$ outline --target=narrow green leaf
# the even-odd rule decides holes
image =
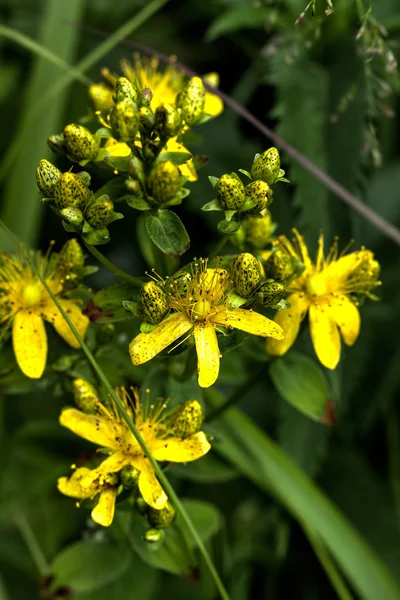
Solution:
[[[206,32],[206,39],[211,41],[224,35],[228,35],[243,29],[259,29],[263,22],[266,21],[270,13],[271,9],[257,5],[246,3],[245,7],[242,4],[230,7],[216,18]]]

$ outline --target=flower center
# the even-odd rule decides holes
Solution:
[[[42,288],[40,284],[36,283],[29,283],[24,285],[21,292],[22,298],[24,302],[27,307],[32,307],[36,305],[40,302],[42,294]]]
[[[192,309],[192,319],[195,320],[201,320],[207,317],[211,310],[211,303],[207,300],[200,300],[195,303]]]
[[[318,275],[312,275],[307,279],[306,284],[306,290],[309,295],[314,296],[319,296],[327,293],[327,288],[326,281]]]

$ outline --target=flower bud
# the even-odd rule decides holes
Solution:
[[[161,138],[166,138],[175,137],[179,132],[182,126],[182,121],[179,111],[171,104],[164,104],[156,108],[155,115],[155,127]]]
[[[99,398],[94,386],[83,378],[78,378],[73,381],[73,394],[75,403],[79,409],[86,413],[95,413],[99,402]]]
[[[68,272],[63,276],[62,281],[62,288],[63,292],[68,292],[77,289],[81,283],[82,279],[80,275],[74,272]]]
[[[63,245],[60,251],[59,256],[59,266],[68,271],[72,271],[80,269],[84,266],[84,256],[83,251],[79,243],[76,238],[71,238]]]
[[[88,201],[92,194],[88,188],[77,175],[71,172],[66,172],[61,175],[54,188],[54,196],[56,205],[59,210],[68,207],[72,207],[82,209],[84,209]]]
[[[284,297],[285,291],[285,287],[282,283],[275,281],[271,279],[261,284],[261,285],[258,289],[256,294],[258,302],[265,307],[274,305],[278,303]]]
[[[235,177],[225,173],[218,181],[215,187],[215,190],[217,198],[220,203],[225,210],[239,210],[243,204],[245,199],[245,189],[243,183]]]
[[[191,275],[187,272],[183,271],[179,271],[167,280],[166,289],[167,292],[171,292],[180,296],[184,296],[188,289],[191,279]]]
[[[267,182],[258,180],[251,183],[246,186],[245,191],[246,200],[255,201],[256,203],[254,207],[247,211],[249,214],[253,214],[258,213],[265,209],[270,203],[272,198],[272,191]]]
[[[143,197],[143,189],[140,183],[137,179],[128,179],[126,180],[125,181],[125,186],[129,193],[137,197]]]
[[[81,210],[77,208],[73,207],[66,207],[59,212],[63,220],[69,225],[74,227],[78,229],[78,228],[82,226],[84,220],[84,216]]]
[[[114,339],[115,335],[115,328],[114,324],[110,323],[103,323],[105,324],[98,325],[96,329],[96,341],[99,346],[102,346],[110,343]]]
[[[171,161],[163,161],[157,163],[152,169],[148,179],[148,183],[151,195],[159,204],[161,204],[169,200],[175,196],[180,188],[181,184],[181,180],[179,170]]]
[[[176,511],[172,505],[168,502],[162,509],[158,510],[152,507],[149,508],[148,515],[147,514],[149,523],[153,528],[158,529],[162,529],[167,528],[172,525],[176,517]]]
[[[103,195],[91,202],[89,205],[85,213],[85,217],[88,223],[95,229],[106,227],[113,219],[115,214],[114,209],[114,205],[107,195]]]
[[[155,545],[159,545],[163,540],[165,535],[163,530],[159,529],[151,528],[153,529],[148,529],[143,535],[143,540],[149,544]]]
[[[138,311],[142,319],[149,323],[156,324],[161,322],[169,310],[168,299],[166,295],[163,291],[154,281],[144,283],[140,290],[138,298]]]
[[[151,89],[149,88],[144,88],[141,92],[141,98],[140,98],[142,106],[144,104],[150,105],[151,102],[153,98],[153,93]]]
[[[140,181],[144,180],[144,168],[143,163],[137,156],[133,156],[130,160],[128,166],[128,172],[131,176]]]
[[[115,102],[118,103],[126,99],[133,101],[135,104],[137,101],[137,97],[138,95],[132,83],[125,77],[120,77],[116,80],[115,87]]]
[[[49,147],[53,152],[58,153],[64,151],[65,146],[65,142],[64,135],[62,134],[54,134],[50,136],[49,136],[47,140],[47,143]]]
[[[135,505],[138,512],[142,515],[147,515],[148,510],[149,506],[141,496],[137,496],[135,501]]]
[[[201,406],[197,400],[189,400],[177,408],[171,416],[170,429],[173,434],[174,435],[183,439],[187,438],[200,431],[203,421],[203,412]]]
[[[66,126],[64,130],[65,145],[67,152],[79,161],[84,160],[92,160],[96,158],[99,150],[99,144],[94,135],[86,128],[80,125],[72,123]]]
[[[252,165],[251,172],[253,179],[258,180],[262,180],[270,185],[274,184],[279,175],[280,169],[280,158],[278,150],[273,147],[267,150],[256,158]]]
[[[52,198],[54,194],[54,188],[60,177],[61,177],[62,173],[57,167],[47,160],[44,159],[40,161],[38,166],[36,170],[36,182],[39,189],[43,195],[47,198]]]
[[[232,278],[235,291],[241,296],[245,298],[249,298],[257,288],[259,286],[261,279],[261,265],[259,260],[250,253],[242,253],[237,256],[232,265]]]
[[[153,112],[150,108],[146,106],[142,106],[139,111],[140,123],[140,130],[148,134],[152,132],[154,128],[155,124],[155,116]]]
[[[252,247],[259,249],[264,248],[270,240],[270,237],[272,233],[272,221],[270,213],[267,210],[265,214],[258,216],[249,216],[244,225],[246,240]]]
[[[182,109],[182,116],[187,125],[193,125],[204,112],[205,98],[205,89],[202,80],[198,77],[192,77],[189,81],[183,91],[179,94],[178,103],[177,101],[178,107]]]
[[[277,251],[272,252],[265,264],[265,276],[273,279],[277,281],[284,281],[288,279],[293,274],[294,270],[293,262],[289,255],[284,252],[280,250],[275,250]]]
[[[89,96],[91,100],[96,111],[104,112],[108,112],[114,105],[113,98],[113,90],[111,89],[103,83],[89,85]]]
[[[114,137],[119,141],[126,142],[134,142],[139,126],[139,112],[136,104],[131,99],[125,99],[115,105],[110,111],[110,123]]]
[[[125,489],[132,489],[137,485],[140,473],[138,469],[131,465],[127,463],[121,470],[119,474],[121,483]]]

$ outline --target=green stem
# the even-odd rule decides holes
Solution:
[[[41,576],[44,577],[50,573],[50,567],[40,547],[32,529],[26,518],[23,514],[20,513],[15,516],[15,521],[34,562]]]
[[[118,277],[127,281],[140,288],[143,284],[143,281],[140,279],[132,276],[117,267],[110,261],[94,246],[88,244],[83,240],[86,247],[96,259],[104,265],[108,269]]]
[[[265,364],[264,364],[255,372],[240,386],[237,389],[226,401],[226,402],[214,409],[211,413],[206,416],[205,422],[210,422],[221,416],[226,410],[240,402],[243,397],[250,391],[257,382],[259,378],[259,376],[265,368]]]
[[[230,234],[224,234],[220,239],[214,248],[208,256],[208,260],[210,261],[218,255],[227,242],[230,236]]]

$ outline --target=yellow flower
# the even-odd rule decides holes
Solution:
[[[295,341],[302,321],[308,312],[309,316],[311,336],[315,351],[321,363],[329,369],[334,369],[339,362],[341,349],[341,335],[345,344],[350,346],[354,344],[358,336],[360,328],[360,315],[357,307],[359,295],[368,295],[370,291],[380,283],[378,280],[380,268],[372,252],[363,248],[358,251],[346,255],[338,254],[337,241],[335,241],[326,257],[324,257],[324,237],[320,235],[315,265],[311,260],[303,237],[295,229],[296,242],[292,244],[285,236],[280,236],[276,244],[277,248],[291,257],[295,261],[302,263],[305,267],[302,273],[290,281],[287,287],[288,297],[291,307],[276,314],[275,321],[281,325],[285,333],[284,341],[267,340],[267,350],[270,354],[280,356],[286,353]]]
[[[57,307],[28,262],[22,254],[12,254],[0,253],[0,325],[6,327],[11,326],[13,346],[16,359],[21,371],[28,377],[37,379],[41,377],[45,368],[48,348],[47,337],[43,320],[50,322],[61,337],[73,348],[80,348],[79,344]],[[89,321],[78,306],[79,300],[63,298],[63,279],[65,272],[58,265],[54,256],[49,258],[37,252],[30,254],[37,269],[64,309],[81,336],[85,336]]]
[[[232,288],[228,272],[218,268],[207,268],[207,261],[201,259],[194,269],[183,292],[179,290],[179,285],[172,285],[168,295],[172,313],[164,319],[154,331],[147,334],[141,333],[130,343],[130,353],[133,364],[138,365],[146,362],[184,335],[194,335],[198,361],[199,385],[203,387],[209,387],[215,382],[219,374],[220,354],[216,333],[223,328],[235,328],[255,335],[283,339],[283,332],[280,326],[257,312],[240,308],[230,311],[227,306],[228,295]]]
[[[106,527],[112,523],[120,480],[118,474],[127,464],[138,471],[138,487],[146,503],[155,509],[159,510],[166,506],[168,499],[154,472],[153,468],[126,424],[120,417],[114,405],[98,402],[96,414],[86,414],[76,408],[67,408],[62,411],[59,422],[76,434],[108,451],[108,457],[95,469],[84,467],[77,468],[69,478],[61,477],[58,481],[58,488],[61,493],[79,499],[84,499],[98,497],[98,502],[92,513],[93,520]],[[132,389],[133,397],[128,394],[125,388],[119,388],[115,390],[127,410],[155,459],[164,462],[185,463],[202,457],[211,449],[204,432],[199,431],[183,439],[174,435],[172,428],[174,415],[166,412],[166,404],[160,401],[150,407],[148,402],[142,407],[136,390]]]

